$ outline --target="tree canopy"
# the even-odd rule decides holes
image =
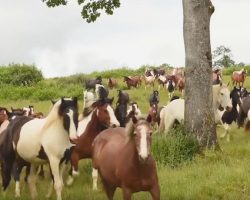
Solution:
[[[213,51],[213,57],[214,61],[213,65],[216,66],[224,68],[229,67],[230,67],[235,64],[235,62],[232,58],[232,56],[231,49],[228,47],[224,47],[226,46],[222,45],[218,47],[217,46],[216,50]]]
[[[78,0],[78,4],[82,6],[82,10],[81,14],[83,18],[84,19],[89,23],[96,21],[97,18],[100,17],[101,13],[101,11],[104,11],[106,14],[111,15],[113,14],[113,10],[116,8],[120,7],[120,0]],[[67,5],[67,0],[41,0],[46,3],[48,7],[54,7],[62,5]]]

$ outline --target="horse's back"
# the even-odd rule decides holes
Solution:
[[[94,167],[98,169],[100,166],[105,167],[105,165],[109,165],[108,169],[115,169],[115,167],[110,165],[113,165],[116,157],[119,155],[119,151],[123,148],[126,140],[125,128],[119,127],[115,128],[107,129],[101,132],[94,140],[92,144],[93,152],[92,158],[93,158]]]

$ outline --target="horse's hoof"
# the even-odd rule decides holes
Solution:
[[[79,171],[77,171],[73,170],[72,173],[73,176],[79,176],[80,175]]]
[[[67,186],[71,186],[73,184],[74,180],[72,176],[69,176],[66,182]]]

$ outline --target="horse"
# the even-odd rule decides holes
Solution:
[[[247,72],[245,69],[241,69],[240,71],[235,71],[233,72],[231,77],[232,83],[232,84],[237,86],[237,83],[238,85],[243,87],[244,82],[246,78]]]
[[[96,79],[92,79],[88,80],[85,81],[85,86],[86,90],[91,90],[92,88],[94,92],[96,85],[97,84],[102,84],[102,77],[100,76],[99,75]]]
[[[148,77],[151,76],[155,77],[155,75],[154,70],[153,70],[146,68],[144,74],[144,76]]]
[[[125,81],[129,90],[131,87],[137,88],[141,83],[140,76],[138,79],[138,76],[134,77],[132,77],[124,76],[124,83]]]
[[[120,104],[125,103],[127,104],[129,101],[129,97],[128,93],[121,90],[117,90],[118,92],[118,97],[117,104],[120,103]]]
[[[175,84],[173,80],[169,79],[166,84],[166,88],[168,92],[169,98],[170,100],[172,98],[175,88]]]
[[[34,106],[32,105],[27,106],[29,107],[24,107],[21,109],[25,111],[25,116],[29,116],[34,114]]]
[[[142,114],[137,103],[138,102],[131,102],[127,111],[127,120],[133,117],[134,116],[138,118],[139,118]]]
[[[219,84],[222,83],[222,77],[221,70],[219,69],[215,69],[217,70],[214,70],[212,75],[213,81],[213,85]]]
[[[108,78],[108,86],[111,90],[112,89],[118,86],[118,81],[117,80],[112,78]]]
[[[29,186],[32,199],[35,199],[37,195],[36,185],[35,170],[38,165],[44,163],[49,162],[54,184],[54,189],[56,190],[57,200],[62,200],[61,193],[63,185],[62,178],[62,173],[60,165],[68,156],[69,152],[73,145],[70,141],[77,138],[78,117],[77,98],[68,99],[64,98],[60,98],[53,106],[46,118],[42,119],[33,118],[25,116],[16,117],[16,118],[12,120],[6,130],[6,136],[3,143],[2,150],[2,178],[3,190],[5,191],[9,185],[11,177],[11,172],[14,164],[21,160],[30,163],[30,173],[28,179]]]
[[[105,98],[107,99],[100,99],[93,103],[90,109],[89,108],[89,112],[85,118],[79,122],[77,131],[78,139],[76,140],[76,144],[73,149],[70,158],[70,160],[72,168],[70,172],[70,176],[68,177],[67,184],[70,185],[73,183],[73,176],[75,176],[79,175],[78,166],[79,159],[80,160],[86,158],[91,158],[92,152],[91,153],[91,148],[92,142],[94,139],[101,131],[110,127],[115,127],[120,126],[120,124],[117,120],[114,114],[113,108],[111,106],[113,99],[109,99]]]
[[[97,83],[95,87],[96,99],[104,99],[108,97],[109,93],[108,89],[107,89],[102,85],[98,84]]]
[[[123,102],[119,103],[117,103],[116,106],[115,111],[115,115],[120,124],[121,127],[125,127],[125,126],[127,122],[127,103]]]
[[[248,131],[250,130],[250,96],[247,96],[242,98],[240,107],[238,116],[237,123],[239,128],[242,127],[243,127],[245,119],[247,118],[247,122],[245,126],[245,130]]]
[[[154,90],[152,94],[151,94],[149,98],[149,103],[151,107],[153,104],[158,104],[160,100],[159,95],[159,91],[155,90]]]
[[[109,200],[112,200],[117,187],[121,187],[123,194],[123,200],[130,200],[133,193],[141,191],[149,191],[153,200],[160,200],[160,191],[155,160],[154,159],[150,152],[151,144],[151,137],[153,132],[150,123],[151,119],[138,119],[134,117],[127,125],[126,128],[119,127],[102,131],[95,139],[92,146],[93,155],[92,157],[93,167],[97,169],[99,173],[107,196]]]
[[[145,88],[146,90],[147,85],[149,85],[153,87],[154,87],[155,77],[156,76],[146,76],[145,74],[144,78]]]
[[[161,84],[163,88],[166,83],[167,83],[168,79],[168,75],[161,75],[161,74],[157,77],[158,79],[157,78],[158,82],[158,90],[160,90],[160,89]]]
[[[215,119],[216,123],[222,124],[225,130],[224,134],[223,134],[219,137],[223,138],[226,137],[226,141],[230,141],[230,136],[229,131],[230,127],[233,122],[237,122],[238,114],[237,106],[241,107],[241,88],[238,88],[234,87],[232,91],[230,93],[230,97],[232,100],[232,108],[231,110],[217,109],[218,115],[216,116],[219,116],[219,119]]]
[[[245,97],[250,96],[250,92],[249,91],[248,92],[246,88],[242,87],[240,87],[240,93],[242,98]]]
[[[156,77],[163,76],[164,76],[166,72],[164,68],[161,68],[157,69],[153,69],[154,74]]]
[[[158,105],[157,103],[153,103],[150,107],[148,111],[148,118],[150,115],[151,119],[151,123],[150,123],[153,128],[154,126],[159,124],[158,111]]]
[[[169,104],[163,108],[160,113],[160,125],[159,130],[161,131],[165,131],[166,134],[172,126],[175,122],[182,123],[184,120],[184,103],[185,105],[184,99],[176,99],[172,101]],[[213,85],[213,108],[215,116],[215,119],[219,118],[218,115],[217,108],[222,107],[227,110],[231,110],[232,108],[232,102],[230,98],[230,92],[228,88],[228,85],[220,84],[218,85]]]

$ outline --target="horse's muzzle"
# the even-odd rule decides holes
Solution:
[[[226,109],[227,111],[231,111],[232,109],[232,107],[227,106]]]

